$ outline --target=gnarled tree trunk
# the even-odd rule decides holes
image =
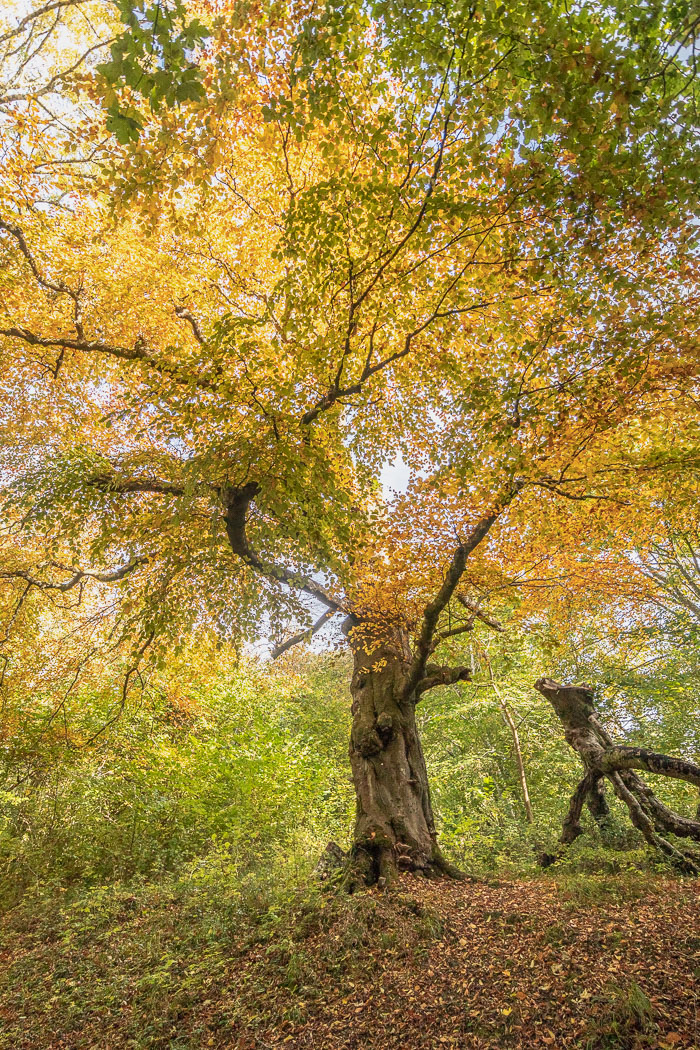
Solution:
[[[597,718],[591,688],[584,685],[565,686],[546,677],[535,682],[535,687],[553,706],[564,727],[567,742],[581,757],[585,773],[572,797],[560,840],[562,845],[570,844],[581,833],[580,818],[585,802],[599,823],[605,821],[608,811],[603,792],[603,783],[606,778],[616,794],[627,806],[631,822],[639,829],[648,843],[661,851],[683,870],[693,874],[700,874],[700,857],[692,851],[678,848],[664,837],[667,833],[700,842],[700,822],[677,814],[662,803],[643,779],[636,773],[637,769],[685,781],[700,787],[700,767],[691,762],[652,752],[642,748],[615,745]]]
[[[353,642],[354,670],[351,685],[353,719],[350,744],[350,760],[357,799],[352,864],[354,876],[362,876],[367,883],[390,879],[398,870],[415,871],[425,874],[460,875],[442,856],[438,847],[425,762],[416,724],[417,691],[406,692],[409,654],[405,653],[401,637],[376,645],[369,654],[358,639]]]

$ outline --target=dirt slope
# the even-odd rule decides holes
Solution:
[[[487,884],[435,881],[404,877],[393,893],[366,892],[350,898],[331,892],[307,895],[289,909],[254,926],[242,924],[223,938],[211,929],[198,930],[196,914],[184,914],[176,898],[160,899],[158,922],[127,897],[100,927],[74,935],[59,931],[51,938],[38,928],[5,940],[0,983],[0,1046],[5,1050],[108,1050],[160,1048],[171,1050],[272,1050],[314,1047],[320,1050],[415,1050],[521,1048],[700,1050],[700,884],[648,878],[633,885],[601,877],[577,881],[565,888],[550,880]]]

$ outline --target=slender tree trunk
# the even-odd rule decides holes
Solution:
[[[511,733],[515,758],[527,822],[533,824],[533,811],[530,798],[526,773],[517,726],[506,701],[498,688],[494,677],[490,657],[486,656],[491,684],[498,700],[503,718]]]
[[[415,718],[416,695],[405,695],[406,663],[400,640],[375,646],[369,655],[358,640],[353,643],[354,669],[351,685],[353,720],[350,745],[350,760],[357,799],[352,862],[353,872],[362,876],[367,883],[390,879],[400,870],[421,872],[425,874],[458,874],[442,857],[438,849],[426,767]]]

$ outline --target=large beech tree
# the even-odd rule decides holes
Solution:
[[[226,5],[177,7],[159,37],[154,10],[122,4],[118,25],[110,5],[89,4],[102,63],[86,58],[75,3],[58,7],[67,22],[51,56],[52,70],[73,38],[70,62],[2,102],[4,143],[0,207],[2,254],[4,593],[6,604],[4,688],[22,678],[13,643],[40,620],[44,601],[60,599],[78,642],[57,647],[48,661],[59,704],[105,652],[125,651],[126,668],[116,717],[144,667],[192,631],[214,630],[233,642],[273,635],[275,656],[326,626],[340,633],[353,653],[351,763],[357,798],[353,868],[371,881],[397,869],[450,870],[438,847],[415,710],[432,688],[469,678],[469,668],[450,660],[451,644],[476,621],[530,602],[542,580],[568,574],[585,544],[611,545],[619,522],[653,536],[659,524],[659,493],[684,505],[693,489],[698,358],[693,330],[696,177],[694,20],[682,5],[586,4],[582,11],[555,0],[506,5],[449,4]],[[52,6],[8,30],[11,54],[49,31]],[[406,490],[387,497],[379,482],[400,461],[410,477]]]

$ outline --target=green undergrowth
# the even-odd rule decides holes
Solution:
[[[600,1016],[589,1023],[585,1038],[584,1046],[585,1050],[624,1050],[629,1047],[635,1050],[652,1049],[658,1046],[658,1028],[654,1021],[654,1009],[647,995],[636,981],[629,981],[622,984],[611,982],[604,990],[600,997],[603,1007]]]
[[[319,971],[348,994],[372,969],[372,952],[415,955],[442,932],[441,918],[404,893],[347,895],[336,886],[322,885],[307,876],[300,884],[297,869],[282,861],[242,875],[230,857],[220,852],[177,877],[161,877],[157,882],[141,879],[62,894],[58,904],[53,894],[30,893],[2,918],[0,929],[0,1037],[1,1050],[67,1044],[73,1047],[189,1048],[210,1045],[208,1041],[231,1035],[241,1026],[252,1031],[283,1020],[297,1021],[316,996]],[[267,1001],[272,986],[283,990],[283,1007]]]
[[[268,675],[254,664],[221,676],[219,681],[200,686],[185,666],[182,691],[168,680],[161,693],[127,712],[89,747],[78,744],[106,723],[110,710],[110,696],[91,695],[77,698],[70,712],[68,739],[47,732],[42,704],[27,702],[11,738],[0,735],[0,908],[10,906],[25,889],[44,892],[173,875],[220,853],[230,852],[240,869],[265,866],[268,856],[284,856],[298,878],[330,838],[347,839],[352,817],[352,791],[347,768],[348,709],[335,662],[326,661],[312,681],[299,674]]]
[[[279,929],[280,917],[294,912],[294,893],[287,869],[272,865],[265,871],[243,874],[220,853],[179,876],[163,876],[157,881],[136,878],[127,882],[64,893],[58,905],[50,895],[29,894],[3,919],[0,952],[12,952],[20,940],[22,951],[0,978],[0,1001],[15,1011],[16,1024],[0,1034],[2,1050],[21,1045],[24,1032],[32,1031],[39,1045],[60,1035],[76,1046],[108,1045],[109,1031],[117,1044],[137,1048],[191,1045],[177,1040],[181,1016],[214,1000],[232,965],[256,943],[262,943]],[[197,1038],[196,1030],[188,1031],[189,1042]],[[84,1042],[75,1034],[84,1028]]]
[[[427,907],[401,890],[346,895],[313,879],[313,870],[329,838],[348,846],[354,803],[347,752],[349,722],[346,662],[321,657],[270,673],[252,664],[219,674],[215,685],[197,683],[188,664],[182,668],[182,688],[172,685],[128,712],[90,748],[80,745],[105,723],[110,696],[80,697],[70,711],[69,736],[48,733],[39,698],[17,713],[12,732],[0,740],[0,1050],[196,1050],[259,1046],[258,1034],[281,1025],[302,1024],[328,993],[352,1000],[387,959],[405,961],[422,985],[421,970],[449,920],[449,907]],[[440,839],[447,856],[485,888],[503,888],[497,914],[515,915],[520,889],[539,880],[562,912],[632,905],[653,890],[657,875],[670,876],[667,865],[645,848],[615,801],[605,842],[586,815],[586,832],[545,873],[537,864],[538,852],[554,852],[569,792],[579,772],[570,750],[555,735],[548,710],[523,704],[522,741],[527,757],[536,822],[527,825],[519,802],[517,778],[497,703],[481,700],[457,705],[446,690],[420,712]],[[591,1047],[609,1047],[623,1024],[647,1037],[631,1002],[625,1006],[624,991],[610,994],[618,1013],[598,1010],[599,1033],[590,1032]],[[569,936],[565,920],[556,921],[544,946],[554,949]]]
[[[202,678],[201,663],[171,666],[161,686],[102,733],[115,700],[109,689],[73,698],[63,727],[47,721],[47,707],[41,697],[29,697],[12,715],[12,724],[0,740],[0,908],[12,906],[25,891],[56,894],[77,888],[175,876],[227,849],[242,872],[266,866],[268,857],[284,857],[298,880],[332,838],[347,848],[353,823],[354,799],[347,749],[349,731],[348,662],[343,656],[324,655],[271,669],[252,662],[213,670],[211,680]],[[474,698],[446,688],[420,706],[418,714],[442,848],[451,861],[477,877],[517,878],[538,876],[538,854],[555,852],[568,799],[579,774],[577,762],[547,706],[521,694],[521,734],[535,816],[532,826],[525,821],[511,741],[495,698],[481,690]],[[604,842],[587,814],[583,816],[586,832],[555,865],[558,874],[586,870],[616,873],[653,863],[619,802],[611,797],[611,818]],[[659,784],[663,799],[690,816],[695,800],[687,785]]]

